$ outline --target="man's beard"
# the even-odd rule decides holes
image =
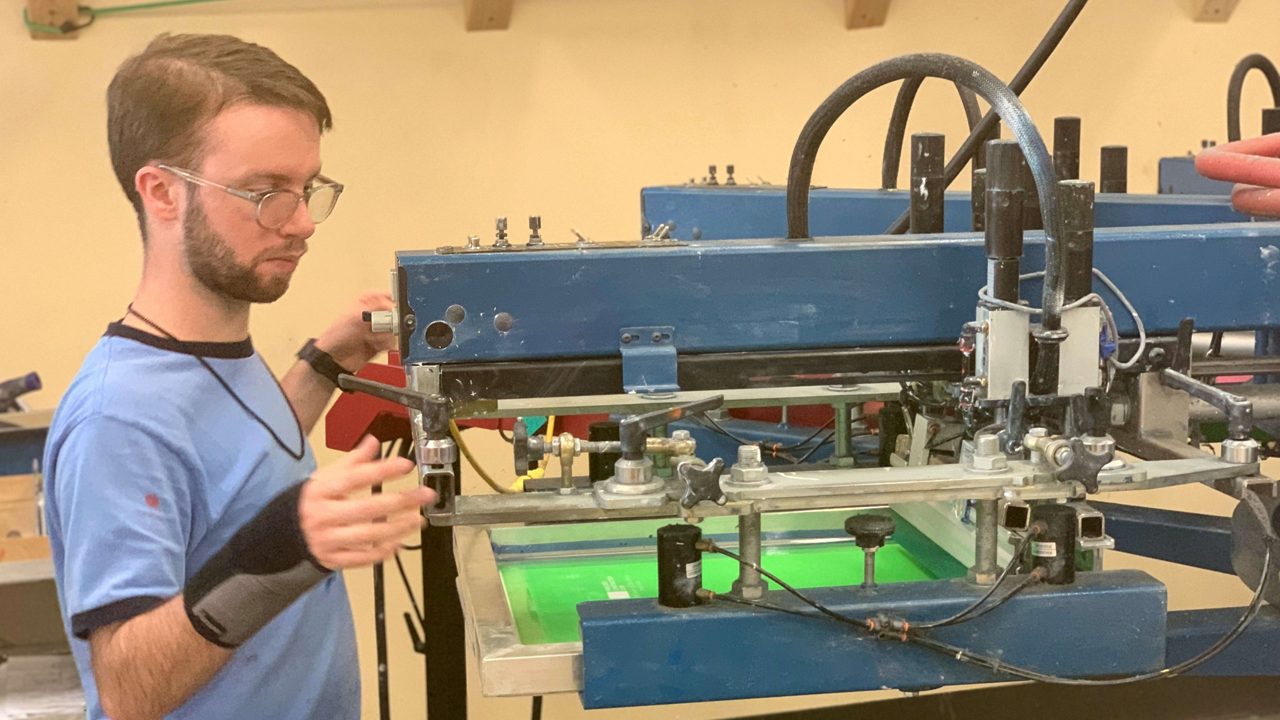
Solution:
[[[221,237],[211,228],[197,196],[191,192],[183,222],[185,258],[194,277],[208,289],[227,298],[249,303],[270,303],[279,299],[288,290],[291,275],[276,275],[264,281],[258,278],[252,266],[238,264],[233,251]]]

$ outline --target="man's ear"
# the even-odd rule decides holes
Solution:
[[[145,165],[135,173],[135,189],[141,198],[147,217],[159,222],[177,222],[181,216],[182,199],[185,192],[185,182],[173,174],[151,165]]]

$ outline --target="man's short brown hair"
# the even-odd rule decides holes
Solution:
[[[117,179],[136,212],[145,237],[146,231],[143,203],[135,188],[134,178],[138,170],[149,163],[162,163],[197,169],[203,156],[204,126],[223,110],[238,102],[291,108],[307,112],[315,118],[321,133],[331,128],[332,118],[325,98],[311,80],[267,48],[226,35],[164,34],[157,36],[143,52],[126,60],[119,68],[108,89],[108,135],[110,156]]]

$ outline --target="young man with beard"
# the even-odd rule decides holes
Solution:
[[[118,179],[137,213],[145,247],[142,278],[127,311],[94,347],[59,406],[48,437],[45,460],[46,511],[63,614],[92,718],[357,718],[360,705],[353,622],[340,569],[368,565],[392,556],[404,534],[421,527],[420,506],[435,499],[429,488],[372,496],[368,487],[411,471],[411,461],[379,458],[371,437],[337,463],[318,470],[306,438],[335,389],[337,373],[357,370],[389,344],[361,323],[361,311],[390,308],[389,296],[369,293],[299,353],[299,360],[278,383],[249,340],[250,306],[282,297],[318,223],[329,215],[343,187],[321,173],[320,136],[332,124],[327,102],[311,81],[268,49],[225,36],[163,35],[120,67],[108,90],[110,155]]]

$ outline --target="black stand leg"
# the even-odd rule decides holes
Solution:
[[[457,570],[454,556],[452,528],[427,526],[422,533],[424,612],[427,618],[425,638],[427,713],[431,720],[465,719],[467,715],[467,686],[464,623],[456,586]]]
[[[456,581],[458,575],[454,552],[452,527],[426,526],[422,532],[423,611],[426,616],[425,639],[427,713],[430,720],[465,720],[467,716],[467,678],[464,622]],[[455,477],[460,481],[459,467],[455,465]]]

